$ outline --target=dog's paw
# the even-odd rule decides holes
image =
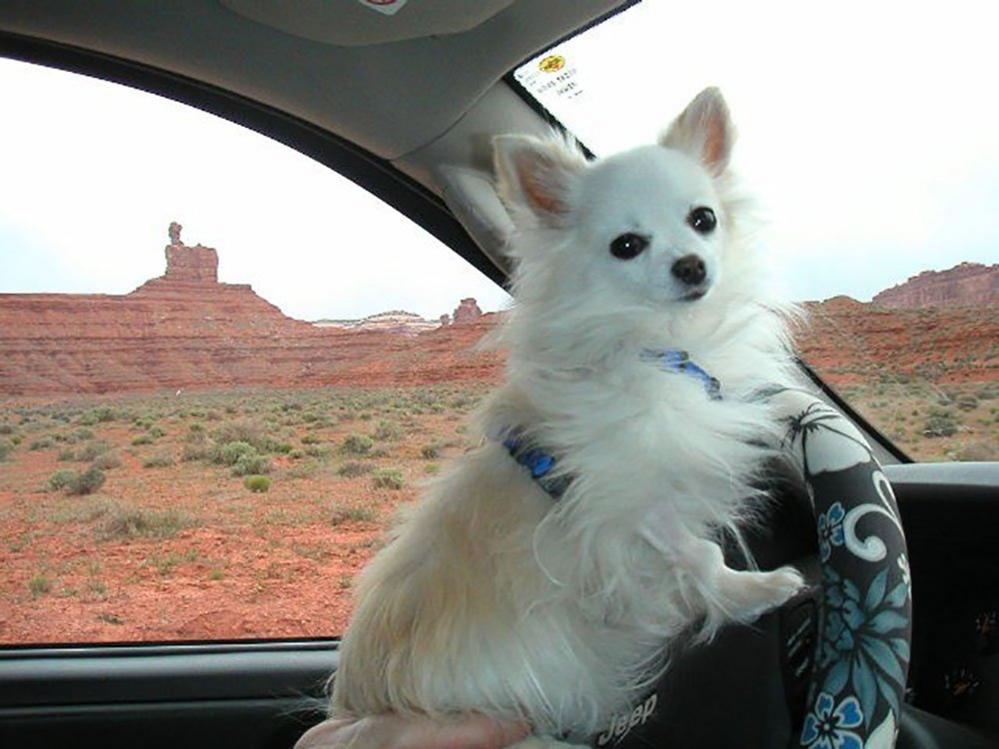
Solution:
[[[805,586],[803,575],[795,568],[791,566],[784,566],[772,572],[764,573],[768,578],[767,584],[773,595],[772,606],[780,606],[791,598]]]
[[[805,584],[801,573],[793,567],[786,566],[770,572],[759,572],[743,573],[746,578],[741,609],[738,613],[738,619],[745,622],[754,620],[766,612],[784,604],[803,588]]]

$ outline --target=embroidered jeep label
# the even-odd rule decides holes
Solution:
[[[612,742],[617,743],[623,739],[632,729],[645,723],[654,713],[658,700],[658,695],[654,693],[631,711],[614,716],[608,729],[596,739],[596,747],[603,747],[608,745]]]

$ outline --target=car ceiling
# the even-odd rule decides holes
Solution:
[[[449,130],[509,70],[547,45],[620,5],[622,0],[485,0],[478,2],[409,0],[392,16],[364,6],[364,0],[280,2],[276,0],[174,0],[152,3],[129,0],[4,0],[0,5],[0,30],[81,48],[132,61],[210,84],[290,114],[338,135],[387,160],[399,160],[431,143]]]

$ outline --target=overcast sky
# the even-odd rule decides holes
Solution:
[[[0,58],[0,292],[53,291],[127,293],[146,280],[164,273],[168,223],[180,221],[186,245],[200,243],[218,249],[220,281],[250,284],[262,296],[296,319],[351,318],[401,308],[432,318],[453,310],[463,296],[477,297],[483,309],[494,310],[505,305],[506,294],[434,237],[359,187],[303,155],[254,132],[176,102],[97,80]]]
[[[815,5],[806,3],[664,2],[648,0],[634,11],[639,22],[624,34],[609,23],[577,52],[585,96],[574,103],[581,137],[602,153],[648,140],[704,85],[719,84],[729,101],[740,133],[735,164],[760,199],[770,224],[764,240],[791,298],[804,300],[845,293],[861,300],[924,269],[943,269],[962,261],[999,262],[999,105],[994,79],[999,63],[990,6],[983,3],[935,3],[933,12],[894,2]],[[220,280],[252,284],[257,292],[296,318],[355,317],[401,307],[431,318],[452,309],[462,296],[475,296],[485,310],[505,304],[505,294],[427,233],[343,178],[280,144],[184,105],[108,83],[0,59],[0,292],[52,291],[125,293],[163,271],[167,224],[179,220],[187,244],[202,243],[220,250]],[[606,64],[585,66],[590,54],[601,54]]]

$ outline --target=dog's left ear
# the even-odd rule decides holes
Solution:
[[[728,108],[719,90],[713,86],[700,92],[680,115],[675,119],[659,140],[660,145],[682,151],[701,163],[714,177],[722,174],[728,165],[735,138],[735,130],[731,121]]]
[[[534,222],[554,226],[561,226],[571,209],[571,198],[576,179],[586,167],[586,159],[577,151],[572,149],[563,141],[555,137],[545,140],[527,136],[508,135],[496,137],[493,141],[498,193],[516,220]]]

